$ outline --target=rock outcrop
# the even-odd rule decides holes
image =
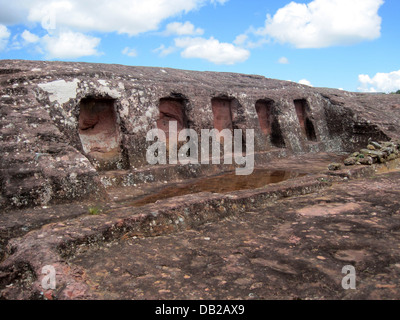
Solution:
[[[190,128],[199,133],[201,129],[255,129],[255,152],[260,155],[257,161],[267,161],[272,158],[311,152],[348,152],[368,145],[368,140],[385,141],[400,138],[400,95],[394,95],[354,93],[331,89],[309,87],[295,83],[268,79],[261,76],[227,73],[199,72],[159,68],[98,64],[4,60],[0,62],[0,181],[1,185],[0,204],[1,210],[49,204],[105,195],[103,185],[99,175],[103,170],[127,170],[134,175],[136,170],[146,166],[147,132],[156,127],[166,130],[170,121],[177,121],[178,129]]]

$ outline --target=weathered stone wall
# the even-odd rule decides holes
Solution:
[[[99,177],[99,170],[116,169],[133,170],[147,165],[145,157],[147,148],[146,135],[148,130],[167,123],[171,118],[177,119],[181,124],[197,131],[214,128],[216,116],[212,113],[223,100],[230,103],[232,127],[241,129],[250,128],[255,129],[255,150],[269,155],[275,153],[281,155],[311,152],[337,152],[350,151],[366,142],[370,137],[380,141],[400,137],[400,95],[377,95],[354,93],[330,89],[314,88],[290,82],[268,79],[260,76],[225,73],[201,72],[156,68],[97,64],[2,60],[0,64],[0,180],[1,186],[0,209],[37,205],[45,205],[53,201],[65,201],[104,194]],[[274,130],[274,136],[268,136],[266,129],[261,127],[256,107],[257,101],[267,101],[272,107],[270,130]],[[313,127],[315,137],[309,138],[302,127],[294,103],[295,99],[306,102],[306,117]],[[90,130],[97,134],[96,127],[100,122],[106,129],[106,135],[89,137]],[[99,121],[108,113],[115,123],[115,127],[109,120]],[[108,148],[101,147],[101,139],[105,139]],[[183,109],[181,114],[178,109],[180,105]]]

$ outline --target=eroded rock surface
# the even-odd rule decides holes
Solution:
[[[171,119],[177,120],[179,129],[187,126],[199,133],[201,129],[226,128],[255,129],[255,151],[283,156],[308,152],[348,152],[366,143],[369,138],[380,141],[400,137],[400,99],[398,95],[377,95],[353,93],[330,89],[314,88],[294,83],[269,79],[260,76],[226,73],[200,72],[156,68],[98,64],[4,60],[0,62],[1,168],[1,189],[0,208],[6,209],[40,205],[89,197],[93,195],[104,198],[104,191],[99,179],[99,170],[121,169],[130,170],[147,166],[146,151],[149,144],[146,140],[148,130],[159,127],[164,130]],[[260,107],[260,103],[267,103],[267,107]]]
[[[0,64],[0,297],[8,299],[45,298],[49,299],[144,298],[237,298],[399,298],[399,292],[393,283],[398,280],[398,195],[399,171],[398,152],[385,150],[394,140],[397,147],[400,134],[400,95],[373,95],[318,88],[251,75],[98,64],[4,60]],[[170,139],[170,123],[176,121],[176,130],[190,128],[200,135],[202,129],[255,129],[255,169],[253,177],[231,178],[235,165],[147,165],[146,156],[148,130],[157,128],[166,131],[166,139]],[[340,266],[345,263],[355,265],[360,275],[359,292],[344,292],[340,287]],[[41,287],[42,267],[50,264],[57,269],[57,290],[46,291]],[[339,165],[356,150],[354,166]]]
[[[73,263],[83,267],[88,284],[99,294],[98,298],[119,299],[399,299],[400,255],[400,196],[398,188],[400,173],[398,172],[369,179],[342,184],[316,194],[277,201],[257,210],[250,210],[243,214],[230,217],[219,223],[207,224],[193,230],[166,237],[128,239],[106,246],[84,250],[72,259]],[[345,290],[342,286],[342,268],[347,265],[355,266],[356,274],[356,290]]]

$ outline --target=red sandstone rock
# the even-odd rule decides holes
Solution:
[[[399,104],[399,95],[373,95],[304,86],[295,83],[268,79],[260,76],[224,73],[200,72],[167,69],[79,63],[4,60],[0,62],[1,163],[1,187],[0,208],[20,208],[94,196],[104,196],[104,190],[98,178],[98,170],[141,168],[146,166],[147,131],[158,126],[165,129],[170,120],[178,120],[178,129],[188,127],[200,133],[200,129],[250,128],[255,130],[255,151],[274,156],[273,148],[281,149],[276,153],[288,155],[307,152],[338,151],[350,152],[366,144],[369,138],[380,141],[400,137],[400,109],[391,107]],[[260,101],[267,101],[267,107],[260,108]]]
[[[381,206],[388,233],[393,236],[391,212],[377,196],[377,190],[394,189],[398,183],[398,175],[371,181],[350,184],[349,190],[338,188],[333,195],[309,200],[304,195],[319,191],[337,181],[352,179],[375,173],[375,167],[358,167],[321,174],[316,173],[327,168],[329,162],[344,160],[338,153],[351,152],[367,145],[369,140],[383,141],[400,138],[400,99],[399,95],[371,95],[304,86],[294,83],[269,79],[259,76],[224,73],[198,72],[168,69],[75,63],[0,60],[0,207],[2,211],[0,233],[0,253],[3,259],[0,268],[0,286],[2,298],[40,298],[40,269],[47,264],[55,265],[57,270],[58,291],[44,293],[46,298],[69,299],[93,299],[96,287],[90,285],[83,268],[66,262],[82,245],[168,234],[200,226],[205,223],[238,214],[247,214],[268,206],[276,209],[279,223],[291,212],[297,217],[303,212],[312,212],[307,219],[324,216],[324,210],[336,216],[350,212],[353,216],[371,207],[362,203],[360,207],[339,203],[338,197],[351,195],[359,200],[363,197],[374,199],[373,205]],[[256,166],[272,165],[271,170],[283,166],[292,170],[298,169],[309,160],[314,175],[276,185],[221,194],[202,192],[192,195],[172,198],[137,208],[128,202],[119,202],[110,196],[129,198],[128,188],[133,188],[136,196],[145,197],[169,179],[185,179],[220,173],[233,167],[215,166],[146,166],[147,131],[157,127],[168,132],[170,121],[177,121],[179,129],[188,127],[199,133],[201,129],[255,129]],[[315,231],[307,238],[295,227],[296,234],[287,234],[288,226],[281,226],[277,234],[269,233],[266,238],[288,237],[290,246],[278,248],[284,253],[297,244],[313,248],[314,239],[320,245],[324,234]],[[265,256],[251,259],[251,266],[266,268],[293,276],[300,272],[286,262],[268,260]],[[100,215],[90,216],[85,201],[100,199],[108,206]],[[233,250],[223,270],[235,273],[243,271],[238,264],[237,251]],[[334,256],[327,248],[322,256],[348,260],[349,250],[336,250]],[[260,283],[253,283],[248,279],[226,277],[234,283],[260,289]],[[242,232],[246,236],[243,241],[263,247],[265,239],[248,238],[249,233],[246,227]],[[279,199],[291,199],[289,205],[272,206]],[[390,197],[390,207],[398,211],[396,197]],[[335,152],[321,162],[321,152]],[[340,231],[347,230],[349,226],[338,223]],[[365,223],[382,226],[372,218]],[[353,245],[368,245],[368,241],[359,243],[354,240]],[[160,295],[171,291],[157,288]],[[113,192],[106,188],[121,187]],[[301,203],[296,202],[296,196],[301,196]]]

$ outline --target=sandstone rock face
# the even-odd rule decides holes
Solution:
[[[174,120],[177,124],[177,130],[178,132],[187,127],[187,122],[184,103],[182,99],[166,98],[162,98],[164,99],[160,99],[159,108],[159,118],[157,121],[157,127],[165,132],[168,137],[169,135],[169,123]]]
[[[284,148],[285,144],[284,140],[278,119],[278,113],[273,100],[258,100],[255,105],[261,131],[263,132],[266,138],[270,141],[271,145],[280,148]]]
[[[317,140],[313,122],[310,120],[312,116],[310,108],[306,100],[304,99],[300,99],[302,100],[294,100],[294,103],[296,111],[299,121],[300,125],[303,135],[305,135],[309,141],[315,141]]]
[[[121,139],[120,126],[118,124],[115,106],[115,101],[111,99],[82,99],[80,103],[79,124],[79,135],[84,153],[92,158],[95,164],[100,163],[99,168],[103,168],[108,166],[112,168],[112,164],[118,164],[122,157],[121,152]]]
[[[0,64],[0,186],[0,209],[18,208],[104,195],[104,190],[98,175],[105,170],[132,170],[146,166],[146,151],[150,143],[146,141],[146,134],[151,129],[157,128],[168,131],[170,121],[177,121],[179,130],[183,128],[193,129],[200,134],[201,129],[255,129],[255,152],[272,156],[276,150],[280,156],[300,153],[319,152],[349,152],[367,144],[369,139],[383,141],[400,137],[400,95],[378,95],[355,93],[323,88],[314,88],[290,82],[268,79],[261,76],[226,73],[200,72],[157,68],[99,64],[2,60]]]

